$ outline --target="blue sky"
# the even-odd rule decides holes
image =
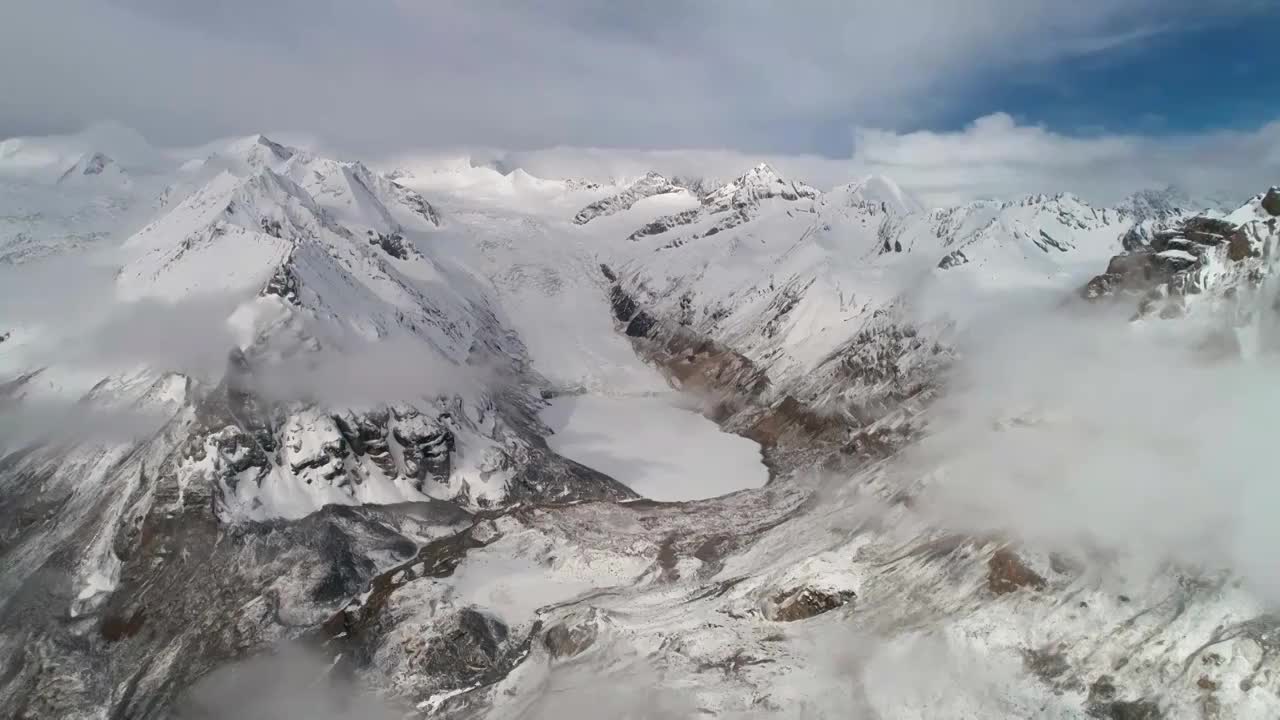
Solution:
[[[938,124],[957,128],[995,107],[1024,122],[1040,123],[1061,131],[1087,134],[1102,132],[1154,134],[1198,132],[1219,129],[1251,130],[1280,116],[1280,4],[1275,11],[1220,19],[1213,22],[1171,27],[1143,39],[1092,54],[1066,58],[1042,67],[1010,67],[949,107]]]

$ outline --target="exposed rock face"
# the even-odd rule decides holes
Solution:
[[[702,217],[702,210],[695,208],[672,215],[668,215],[646,224],[632,233],[627,239],[637,241],[644,237],[664,233],[681,226],[690,224]]]
[[[390,256],[399,260],[407,260],[417,252],[401,233],[380,234],[370,231],[369,243],[378,246]]]
[[[1243,228],[1232,233],[1229,239],[1228,252],[1228,258],[1234,262],[1241,262],[1249,258],[1257,258],[1261,256],[1261,243],[1256,235]]]
[[[1261,201],[1261,207],[1272,216],[1280,216],[1280,188],[1273,187],[1266,192]]]
[[[412,669],[423,677],[457,677],[464,687],[494,673],[513,651],[510,634],[506,625],[497,618],[472,608],[464,608],[438,627],[436,637],[425,638],[425,646],[431,649],[422,653]]]
[[[819,195],[818,190],[799,182],[783,180],[768,164],[760,164],[735,180],[703,196],[700,207],[660,218],[636,230],[629,238],[633,242],[649,236],[665,233],[680,227],[709,220],[713,223],[701,232],[693,234],[693,238],[715,235],[748,222],[757,215],[761,202],[775,198],[790,202],[816,199]],[[668,247],[677,247],[685,241],[677,239]]]
[[[1092,279],[1081,291],[1083,298],[1096,299],[1118,295],[1138,298],[1137,317],[1157,316],[1165,319],[1180,317],[1190,310],[1193,298],[1204,298],[1214,305],[1230,302],[1241,292],[1256,289],[1271,272],[1271,248],[1276,242],[1275,220],[1253,219],[1240,224],[1219,218],[1198,216],[1187,219],[1175,228],[1153,233],[1149,244],[1136,247],[1112,258],[1105,273]]]
[[[396,422],[392,435],[401,449],[406,473],[418,480],[419,487],[427,478],[438,482],[447,482],[451,471],[450,457],[455,448],[455,437],[448,427],[428,419],[415,408],[398,406],[391,409]]]
[[[1044,578],[1027,566],[1017,554],[1007,548],[1002,548],[994,553],[988,562],[987,588],[994,594],[1003,595],[1024,588],[1043,591],[1047,584]]]
[[[286,260],[271,277],[263,288],[260,294],[264,296],[273,295],[293,305],[300,305],[298,294],[300,285],[297,275],[293,269],[292,263]]]
[[[543,640],[545,646],[553,658],[558,659],[572,658],[586,651],[596,642],[599,631],[593,614],[583,618],[569,618],[548,628]]]
[[[841,607],[853,601],[856,596],[852,591],[830,592],[812,588],[801,588],[781,593],[772,599],[773,604],[770,619],[782,622],[789,622],[807,619]]]
[[[1198,216],[1191,218],[1184,222],[1180,229],[1181,236],[1193,243],[1205,246],[1214,246],[1222,244],[1236,229],[1236,225],[1228,221],[1209,217]],[[1177,238],[1179,235],[1174,235],[1167,239]],[[1157,250],[1163,249],[1153,244]]]
[[[366,458],[384,473],[394,475],[396,471],[395,460],[390,453],[387,430],[389,423],[389,411],[383,410],[364,413],[357,413],[349,410],[334,416],[334,421],[354,455]]]

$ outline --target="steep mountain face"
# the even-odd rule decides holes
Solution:
[[[1280,191],[1271,189],[1224,218],[1202,215],[1188,217],[1166,229],[1154,233],[1147,243],[1131,246],[1110,260],[1106,272],[1090,280],[1083,290],[1085,298],[1096,299],[1118,295],[1137,299],[1136,317],[1155,315],[1165,319],[1178,318],[1194,311],[1224,315],[1233,318],[1232,325],[1241,327],[1253,325],[1260,304],[1259,299],[1272,273],[1277,218],[1280,214]]]
[[[660,717],[1265,717],[1280,708],[1275,621],[1266,604],[1224,566],[1165,556],[1148,572],[1124,564],[1130,549],[1103,533],[1037,534],[981,505],[987,474],[1053,486],[1037,473],[1083,463],[1119,489],[1122,470],[1080,459],[1112,447],[1102,420],[1046,391],[1017,396],[959,434],[953,417],[979,362],[1007,361],[982,355],[988,315],[1039,304],[1050,333],[1070,327],[1063,305],[1095,325],[1140,334],[1159,324],[1200,354],[1202,330],[1227,328],[1210,361],[1264,354],[1274,336],[1272,274],[1280,191],[1268,191],[1230,214],[1198,213],[1152,193],[1103,209],[1064,193],[927,210],[886,177],[871,177],[823,192],[759,165],[720,187],[696,189],[654,174],[623,186],[598,186],[470,167],[389,175],[255,137],[174,154],[167,167],[130,165],[125,205],[98,240],[114,271],[81,325],[0,309],[0,414],[37,418],[57,399],[75,408],[34,433],[0,433],[0,701],[18,717],[235,717],[266,711],[453,718],[618,717],[642,707]],[[722,427],[758,442],[771,482],[720,497],[672,504],[643,499],[611,477],[552,452],[540,414],[549,398],[580,393],[652,397],[670,384]],[[76,339],[144,345],[193,343],[217,355],[211,370],[174,353],[71,353]],[[1047,376],[1064,370],[1024,345],[1009,364],[1010,386],[1040,362]],[[33,198],[61,183],[51,174],[20,177]],[[68,213],[55,221],[82,233],[105,215]],[[75,258],[86,250],[42,235],[52,254]],[[644,447],[640,462],[671,462],[669,448]],[[629,417],[589,431],[627,436]],[[87,184],[66,197],[104,198]],[[953,514],[973,504],[979,521]]]

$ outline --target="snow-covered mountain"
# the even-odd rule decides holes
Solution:
[[[1125,213],[1112,209],[1096,209],[1070,195],[1028,197],[1014,202],[978,202],[928,212],[886,178],[872,178],[823,193],[774,177],[758,182],[768,168],[756,168],[695,209],[649,222],[629,236],[635,245],[610,269],[641,318],[657,316],[735,350],[766,374],[778,392],[794,394],[805,403],[864,416],[914,393],[936,369],[932,356],[945,354],[943,334],[981,310],[983,293],[1062,287],[1086,280],[1090,271],[1120,249],[1119,237],[1132,225]],[[949,307],[945,317],[932,308],[947,293],[965,293],[964,305]],[[758,186],[801,189],[775,193],[739,190]],[[893,346],[867,356],[868,346],[891,341]]]
[[[651,174],[600,186],[458,163],[384,173],[257,136],[164,152],[99,135],[0,144],[0,258],[19,299],[83,266],[95,285],[66,285],[56,313],[26,302],[0,304],[0,703],[24,717],[221,717],[300,698],[330,698],[316,688],[356,680],[393,713],[424,717],[614,717],[644,706],[662,717],[1236,717],[1272,715],[1280,705],[1274,619],[1242,568],[1172,554],[1144,571],[1126,566],[1128,535],[1088,518],[1027,522],[1041,496],[1082,455],[1117,458],[1110,416],[1138,406],[1195,408],[1220,424],[1214,404],[1184,384],[1099,371],[1094,391],[1063,392],[1095,338],[1161,337],[1165,373],[1178,347],[1205,358],[1204,337],[1218,338],[1212,364],[1266,356],[1275,336],[1272,284],[1280,193],[1271,189],[1230,212],[1206,211],[1174,192],[1142,193],[1106,209],[1065,193],[927,209],[889,178],[872,175],[823,192],[761,164],[714,188]],[[1114,489],[1153,466],[1167,475],[1187,464],[1139,453],[1083,466]],[[990,329],[1014,310],[1035,318],[1033,337],[1054,349],[999,345]],[[650,465],[683,502],[641,500],[623,483]],[[304,659],[236,674],[232,662],[297,647]],[[701,443],[691,408],[751,442]],[[1006,463],[1025,485],[985,484]]]
[[[641,179],[629,184],[619,192],[590,204],[574,216],[574,222],[581,225],[601,216],[607,216],[630,209],[639,201],[652,196],[679,192],[683,189],[658,173],[650,172]]]

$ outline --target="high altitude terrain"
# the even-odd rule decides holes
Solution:
[[[886,177],[820,190],[762,164],[723,184],[649,175],[604,183],[544,178],[458,163],[377,169],[253,136],[192,149],[160,150],[120,129],[0,142],[0,422],[0,704],[22,718],[238,717],[270,710],[334,717],[1111,717],[1265,717],[1280,710],[1279,626],[1269,612],[1264,523],[1251,510],[1250,411],[1222,399],[1258,385],[1273,348],[1278,191],[1265,191],[1236,208],[1204,208],[1172,191],[1139,193],[1115,207],[1095,207],[1068,193],[927,209]]]

